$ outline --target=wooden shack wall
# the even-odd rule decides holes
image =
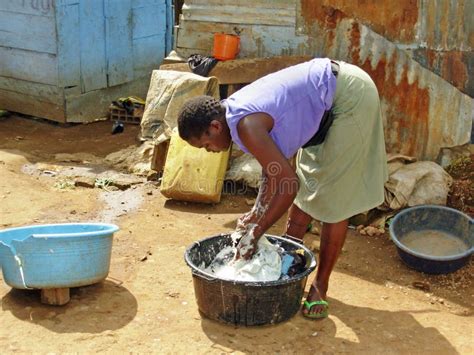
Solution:
[[[145,96],[148,88],[151,71],[158,67],[170,48],[173,22],[171,10],[171,0],[12,0],[0,2],[0,108],[63,122],[79,122],[92,121],[107,114],[108,103],[118,97],[132,95]]]

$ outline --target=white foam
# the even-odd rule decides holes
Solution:
[[[281,274],[281,258],[278,252],[278,247],[270,243],[266,237],[261,237],[257,244],[257,251],[250,260],[239,259],[235,259],[237,248],[233,246],[229,246],[220,251],[214,260],[204,271],[214,275],[219,278],[238,281],[274,281],[279,279]],[[246,245],[241,249],[241,253],[245,253],[245,248],[249,248],[250,244]],[[249,233],[243,237],[248,237]]]

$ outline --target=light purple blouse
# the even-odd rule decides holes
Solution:
[[[331,108],[336,87],[336,79],[331,70],[330,60],[326,58],[319,58],[287,68],[261,78],[239,90],[221,103],[227,107],[226,116],[232,139],[244,152],[249,153],[239,138],[237,130],[238,122],[247,115],[260,112],[266,113],[272,117],[274,121],[273,128],[270,132],[270,136],[286,158],[293,156],[318,130],[323,113]]]

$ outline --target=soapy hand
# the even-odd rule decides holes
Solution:
[[[257,247],[257,243],[260,237],[256,237],[254,233],[257,226],[256,224],[248,224],[245,226],[240,226],[233,234],[234,237],[240,238],[236,247],[236,257],[235,255],[236,260],[240,259],[249,260],[253,256],[256,251]]]
[[[246,260],[250,260],[255,253],[257,248],[257,246],[258,238],[254,238],[245,243],[241,240],[237,246],[237,249],[235,259],[238,260],[242,258],[242,259]]]
[[[237,220],[236,231],[245,230],[249,225],[256,224],[256,223],[258,219],[257,215],[255,214],[253,210],[251,210],[243,215]]]

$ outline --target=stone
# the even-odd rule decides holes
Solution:
[[[74,181],[76,187],[94,188],[95,186],[95,180],[97,180],[93,177],[90,177],[83,176],[79,177],[76,177]]]

